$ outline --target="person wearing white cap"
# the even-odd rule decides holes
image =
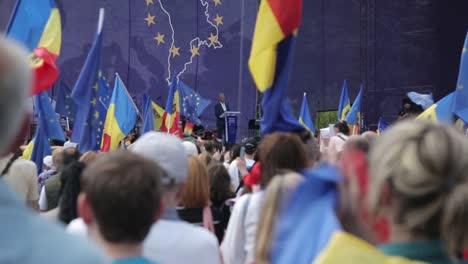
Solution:
[[[199,155],[197,147],[193,142],[188,141],[184,141],[183,144],[183,145],[185,149],[186,155],[189,156],[194,155],[192,156],[197,156]]]
[[[158,132],[149,132],[138,139],[134,144],[132,151],[145,157],[154,160],[166,171],[169,176],[164,182],[165,188],[165,192],[163,198],[163,202],[166,208],[165,214],[152,228],[144,244],[144,256],[160,264],[193,263],[215,264],[220,263],[221,258],[217,239],[214,235],[204,228],[192,225],[179,219],[175,208],[180,204],[180,195],[184,184],[188,175],[188,162],[186,149],[178,137]]]
[[[162,179],[164,192],[162,199],[165,208],[165,212],[161,219],[153,225],[143,245],[143,253],[145,257],[159,264],[197,263],[210,264],[216,264],[221,263],[221,257],[217,238],[207,230],[184,221],[179,218],[176,209],[179,205],[183,186],[188,176],[188,153],[181,140],[175,136],[159,132],[148,132],[131,145],[130,151],[140,155],[157,163],[166,171],[167,177]],[[86,235],[86,227],[82,219],[75,219],[67,227],[68,232],[81,235]]]

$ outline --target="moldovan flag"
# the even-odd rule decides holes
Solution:
[[[165,112],[163,116],[163,120],[161,128],[161,131],[165,132],[182,137],[182,133],[181,129],[179,125],[180,121],[180,105],[179,92],[177,87],[178,83],[177,79],[175,74],[172,80],[170,89],[168,97],[166,104]]]
[[[53,0],[18,0],[15,7],[7,28],[7,36],[23,44],[31,52],[30,61],[34,76],[34,84],[31,93],[33,95],[37,94],[52,87],[52,86],[57,79],[59,74],[58,70],[55,64],[57,58],[60,54],[62,35],[60,12]]]
[[[107,151],[116,150],[119,144],[132,130],[136,124],[138,111],[124,84],[118,75],[116,75],[115,84],[110,104],[108,110],[104,127],[102,147],[100,151]]]

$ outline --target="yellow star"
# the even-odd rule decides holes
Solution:
[[[199,56],[200,55],[199,50],[199,48],[195,46],[192,46],[191,50],[190,50],[192,54],[192,57],[197,56]]]
[[[179,48],[174,45],[171,49],[172,56],[173,58],[177,56],[180,56],[180,52],[179,54],[180,46]]]
[[[216,35],[212,35],[214,34],[210,33],[210,37],[207,39],[210,40],[210,45],[212,45],[218,43],[218,36]]]
[[[68,93],[65,97],[68,99],[69,97],[70,99],[70,95]]]
[[[223,25],[223,17],[221,16],[218,15],[220,14],[216,14],[216,18],[213,20],[215,21],[217,26],[222,25]]]
[[[154,0],[146,0],[146,3],[148,7],[150,4],[154,4],[153,1]]]
[[[160,32],[158,32],[156,37],[153,38],[157,41],[157,45],[159,46],[162,42],[164,44],[165,43],[164,39],[165,35],[164,34],[160,34]]]
[[[96,106],[96,98],[93,98],[90,103],[94,106]]]
[[[99,118],[99,112],[97,111],[95,111],[94,116],[96,120]]]
[[[155,24],[155,16],[152,16],[149,12],[148,15],[145,19],[145,22],[146,20],[148,26],[153,25],[151,24]]]
[[[213,0],[213,1],[216,7],[217,6],[222,4],[221,0]]]
[[[93,89],[97,92],[99,87],[98,84],[99,83],[95,83],[93,86]]]

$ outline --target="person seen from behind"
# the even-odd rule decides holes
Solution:
[[[327,152],[328,162],[331,164],[337,164],[340,159],[340,155],[343,150],[343,147],[348,138],[350,134],[350,130],[347,122],[343,120],[342,120],[335,122],[334,129],[335,135],[331,137],[328,146],[328,154]]]
[[[268,187],[271,180],[285,170],[290,170],[294,172],[300,172],[307,167],[307,158],[304,145],[298,135],[287,133],[275,133],[266,136],[259,147],[260,149],[260,155],[259,160],[262,166],[261,171],[260,185],[261,191],[241,196],[234,206],[221,248],[225,264],[239,264],[252,263],[254,260],[254,252],[258,223],[264,195],[264,190]]]
[[[161,204],[162,188],[160,180],[166,175],[163,169],[154,162],[127,151],[119,151],[103,154],[84,170],[81,181],[82,189],[78,199],[78,208],[79,214],[88,227],[88,231],[91,238],[100,244],[115,264],[146,264],[155,263],[143,257],[143,243],[152,225],[160,217],[162,208]]]
[[[0,176],[0,230],[1,236],[0,241],[3,254],[0,254],[0,263],[19,263],[23,264],[42,263],[62,263],[75,264],[90,263],[99,264],[107,262],[90,243],[83,240],[66,234],[63,228],[43,220],[25,206],[5,182],[4,178]],[[0,36],[0,96],[0,123],[9,125],[3,127],[0,131],[0,159],[4,157],[19,147],[26,135],[30,121],[32,107],[28,106],[30,90],[33,84],[27,52],[11,41]]]

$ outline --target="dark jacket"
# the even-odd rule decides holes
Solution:
[[[215,106],[215,115],[217,119],[217,126],[224,126],[225,119],[219,117],[225,112],[222,107],[220,103],[218,102]],[[226,107],[226,111],[230,111],[230,109],[227,103],[225,103]]]

